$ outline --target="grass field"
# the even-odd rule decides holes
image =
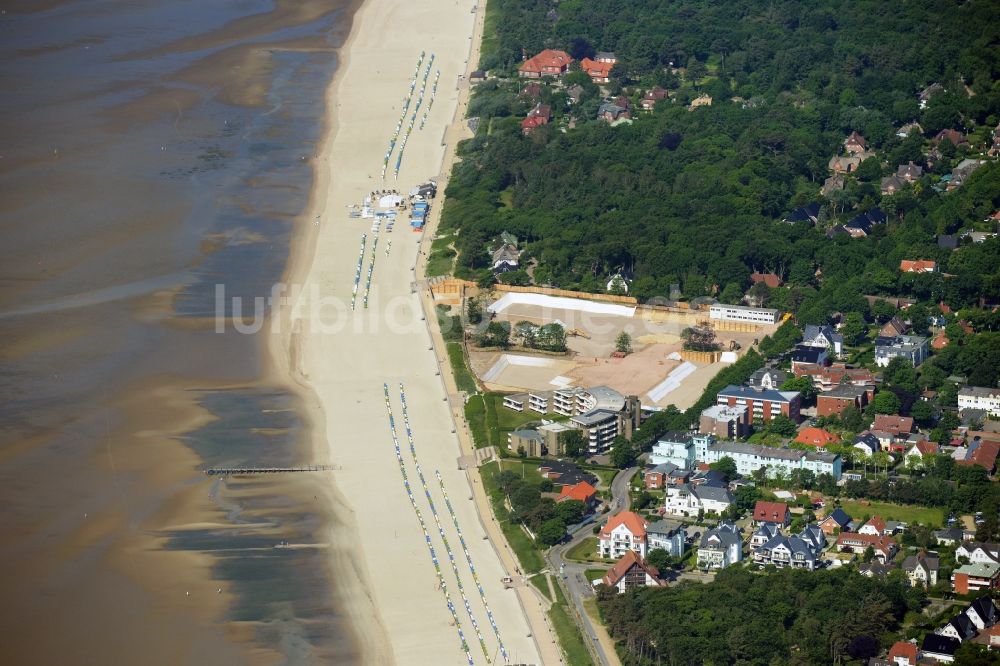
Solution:
[[[588,561],[603,561],[598,556],[598,539],[595,535],[585,539],[567,551],[565,555],[566,559],[583,562]]]
[[[484,484],[484,488],[490,498],[494,513],[498,518],[500,525],[505,537],[521,563],[522,570],[526,573],[536,573],[544,567],[544,561],[540,553],[536,548],[534,543],[519,525],[512,524],[507,518],[508,513],[504,505],[504,497],[496,483],[495,478],[499,471],[499,463],[489,463],[480,467],[480,474]]]
[[[942,509],[909,505],[901,505],[878,502],[863,503],[854,501],[841,501],[841,508],[853,518],[858,519],[866,515],[871,516],[878,515],[886,520],[892,520],[910,523],[916,523],[933,527],[941,527],[944,522],[944,514]]]
[[[568,612],[566,600],[560,587],[556,584],[555,589],[557,599],[549,611],[549,616],[557,635],[568,664],[584,666],[593,666],[593,662],[584,642],[584,638],[575,622]]]
[[[431,277],[451,274],[457,252],[449,245],[455,241],[455,235],[449,235],[440,237],[432,242],[426,270],[426,275]]]
[[[597,580],[604,577],[608,570],[603,568],[587,568],[584,572],[585,578],[589,581]]]
[[[547,578],[545,574],[537,574],[529,579],[532,584],[541,592],[543,596],[551,602],[552,598],[550,592]]]
[[[478,448],[483,448],[489,446],[490,442],[486,427],[486,411],[484,399],[481,394],[470,396],[464,408],[465,417],[470,429],[474,441],[474,445]]]

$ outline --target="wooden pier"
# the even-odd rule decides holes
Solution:
[[[205,470],[206,476],[226,476],[286,473],[332,471],[338,468],[337,466],[325,465],[311,465],[307,466],[287,467],[240,467],[210,468]]]

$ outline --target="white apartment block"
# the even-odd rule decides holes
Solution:
[[[982,410],[987,412],[992,416],[1000,416],[1000,389],[996,388],[991,388],[968,386],[960,389],[958,393],[957,403],[960,410],[969,409]]]

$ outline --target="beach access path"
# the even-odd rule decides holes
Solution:
[[[461,448],[429,331],[437,326],[423,315],[416,271],[422,238],[401,218],[391,233],[383,227],[375,253],[371,220],[350,218],[346,211],[374,190],[392,188],[403,192],[449,169],[456,139],[467,100],[458,105],[462,86],[478,57],[473,48],[478,46],[484,3],[448,0],[365,0],[355,15],[350,37],[341,52],[341,64],[328,94],[330,130],[317,158],[314,195],[288,275],[297,291],[274,319],[280,341],[274,351],[276,366],[311,392],[316,441],[328,447],[328,462],[337,466],[331,474],[337,504],[330,548],[341,554],[331,567],[344,590],[345,612],[351,615],[365,663],[464,664],[468,662],[400,474],[387,419],[383,383],[389,385],[395,410],[399,410],[398,385],[404,383],[416,450],[425,475],[440,471],[471,558],[512,663],[559,663],[558,647],[546,640],[544,620],[523,600],[524,592],[504,587],[503,578],[517,575],[490,525],[489,508],[476,500],[478,486],[458,464]],[[436,99],[423,129],[412,129],[398,180],[380,178],[384,157],[422,51],[422,70],[434,53],[433,69],[442,71]],[[457,590],[453,572],[446,563],[444,574],[475,663],[504,663],[468,566],[458,572],[488,648],[481,649]],[[369,307],[350,305],[362,234],[375,261]],[[461,540],[450,520],[442,521],[447,540],[455,550]],[[439,559],[447,555],[435,528],[431,534]],[[430,491],[438,511],[445,511],[443,498],[433,484]],[[422,488],[418,500],[426,520],[431,516]],[[434,202],[433,219],[439,214],[440,200]]]

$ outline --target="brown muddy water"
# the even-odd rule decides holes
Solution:
[[[310,163],[322,131],[323,99],[354,9],[350,0],[72,1],[7,2],[0,17],[0,420],[0,622],[4,628],[0,663],[25,664],[353,663],[359,659],[327,565],[334,545],[323,542],[336,527],[329,512],[330,476],[324,473],[221,479],[203,475],[208,466],[321,464],[310,451],[297,397],[263,375],[261,336],[214,332],[215,286],[223,283],[229,296],[266,296],[283,274],[296,221],[306,205],[312,178]]]

